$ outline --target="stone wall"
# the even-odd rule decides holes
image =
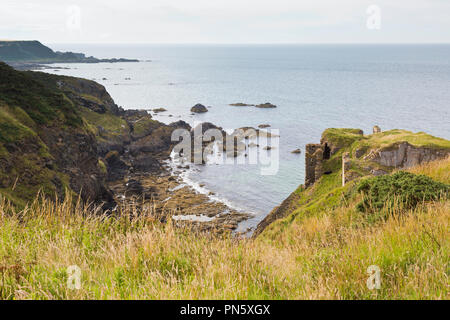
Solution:
[[[305,163],[305,187],[307,188],[315,183],[323,174],[322,170],[323,166],[322,165],[324,149],[324,145],[318,144],[306,144]]]
[[[351,163],[350,156],[349,152],[345,152],[342,156],[342,186],[345,186],[346,182],[348,181],[346,176],[346,172],[350,169]]]

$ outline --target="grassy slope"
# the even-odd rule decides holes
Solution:
[[[41,72],[18,72],[0,61],[0,164],[4,163],[13,165],[12,171],[6,172],[0,170],[0,193],[7,197],[20,207],[24,207],[27,201],[32,201],[40,190],[52,197],[56,191],[55,186],[51,181],[56,176],[62,183],[64,187],[69,189],[69,178],[55,167],[51,168],[44,166],[42,162],[54,160],[49,153],[49,149],[39,137],[43,130],[68,130],[73,133],[78,132],[85,134],[92,133],[97,136],[98,141],[112,141],[128,133],[129,127],[126,121],[115,115],[107,107],[114,102],[102,86],[92,81],[64,76],[53,75]],[[76,101],[69,99],[71,95],[77,96],[97,104],[107,106],[105,114],[99,114],[79,105]],[[62,91],[59,85],[62,80],[65,85]],[[33,144],[39,147],[37,151],[32,148]],[[99,162],[100,168],[105,169],[101,162]],[[21,177],[18,184],[14,182]],[[98,132],[101,126],[103,132]]]
[[[395,170],[395,168],[384,167],[372,161],[362,159],[373,150],[388,149],[401,142],[407,142],[413,146],[440,149],[450,149],[450,141],[421,132],[415,133],[404,130],[391,130],[376,134],[366,135],[359,134],[359,129],[333,129],[328,129],[323,133],[322,140],[340,149],[331,158],[323,163],[323,172],[330,171],[330,175],[323,175],[316,184],[306,190],[301,186],[294,192],[298,195],[290,206],[285,218],[270,225],[264,232],[264,237],[275,239],[281,234],[286,233],[293,222],[301,223],[305,217],[322,215],[325,209],[333,209],[355,199],[355,185],[358,179],[349,183],[343,188],[341,175],[342,157],[343,152],[349,152],[352,158],[351,166],[347,173],[353,173],[358,177],[364,177],[371,173],[367,168],[375,168],[382,169],[388,172]],[[364,151],[359,158],[354,157],[357,149]],[[428,166],[424,165],[418,170],[422,170]],[[441,177],[445,177],[442,171]]]
[[[0,171],[0,193],[6,196],[22,208],[28,200],[32,200],[40,190],[48,194],[54,195],[56,190],[54,185],[49,181],[54,177],[58,177],[65,187],[68,187],[68,177],[60,173],[57,168],[48,168],[43,165],[43,161],[52,160],[49,149],[39,137],[40,131],[43,127],[49,127],[74,130],[84,130],[83,121],[73,103],[61,91],[49,86],[47,82],[36,81],[30,73],[18,72],[0,62],[0,161],[13,165],[12,171],[8,172]],[[20,176],[26,183],[14,183]]]
[[[446,148],[450,148],[450,141],[442,138],[435,137],[423,132],[419,132],[415,133],[410,131],[397,129],[386,131],[380,133],[368,135],[362,135],[358,134],[359,129],[339,129],[333,128],[331,129],[327,129],[323,134],[323,138],[330,141],[336,145],[343,147],[352,145],[351,150],[353,150],[359,147],[367,146],[373,149],[385,148],[396,143],[407,141],[412,145],[419,147]]]
[[[76,214],[71,214],[70,202],[56,206],[50,203],[32,206],[22,214],[8,214],[10,208],[4,203],[0,204],[0,278],[0,297],[4,299],[67,299],[129,299],[177,299],[181,298],[204,299],[312,299],[400,299],[449,299],[448,281],[450,201],[426,204],[415,210],[394,214],[385,221],[370,223],[354,208],[354,202],[336,204],[336,208],[324,207],[312,214],[296,218],[284,232],[251,240],[237,240],[229,238],[213,238],[173,228],[170,224],[163,226],[146,216],[130,222],[126,211],[120,220],[102,218],[76,208]],[[449,177],[440,173],[450,171],[450,159],[411,169],[412,172],[427,174],[446,183],[450,183]],[[67,277],[66,267],[77,264],[82,270],[81,290],[69,290],[66,283]],[[367,269],[371,264],[381,267],[381,289],[372,291],[366,287]]]

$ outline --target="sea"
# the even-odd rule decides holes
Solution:
[[[186,182],[201,192],[213,192],[215,200],[223,201],[232,207],[253,214],[253,218],[241,224],[240,229],[254,227],[304,181],[305,175],[304,149],[306,144],[319,142],[323,131],[328,128],[359,128],[370,134],[374,125],[380,126],[382,130],[404,129],[416,132],[422,131],[450,140],[450,45],[236,45],[182,45],[48,44],[54,50],[80,52],[100,58],[139,58],[139,63],[55,64],[47,72],[92,79],[105,86],[117,104],[126,109],[147,109],[164,108],[168,110],[153,117],[159,121],[167,123],[183,120],[193,125],[203,122],[210,122],[227,130],[268,124],[279,133],[278,145],[269,151],[277,163],[269,174],[261,172],[262,164],[223,163],[215,162],[204,165],[195,165],[182,175]],[[251,104],[272,103],[278,107],[273,109],[261,109],[253,107],[233,107],[229,105],[237,102]],[[198,102],[209,107],[207,113],[193,115],[189,110]],[[292,154],[294,149],[301,149],[302,154]]]

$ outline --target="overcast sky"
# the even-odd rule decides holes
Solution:
[[[17,0],[0,0],[0,39],[38,39],[45,43],[248,43],[431,43],[450,42],[450,0],[307,0],[113,0],[37,0],[33,1]]]

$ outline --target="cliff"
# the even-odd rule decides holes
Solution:
[[[116,105],[103,86],[92,81],[37,72],[23,72],[17,71],[0,62],[0,193],[17,205],[22,207],[34,198],[39,191],[48,196],[63,199],[67,193],[80,194],[85,202],[103,203],[105,209],[111,209],[115,204],[112,193],[105,182],[121,178],[131,170],[159,170],[160,160],[167,157],[172,147],[171,134],[176,127],[189,127],[182,122],[169,126],[155,121],[145,111],[131,110],[126,111]]]
[[[303,215],[318,214],[322,211],[332,210],[346,202],[350,194],[354,199],[358,182],[363,178],[387,175],[395,171],[406,169],[435,160],[444,159],[450,155],[450,141],[432,136],[422,132],[415,133],[404,130],[393,130],[382,132],[377,129],[373,134],[365,135],[361,129],[327,129],[323,134],[319,144],[310,144],[306,145],[305,164],[305,184],[301,186],[295,191],[279,206],[275,208],[257,227],[254,233],[254,238],[267,229],[272,230],[264,233],[278,233],[298,217]]]
[[[18,69],[24,69],[28,67],[38,68],[38,64],[57,63],[85,63],[114,62],[138,62],[138,60],[132,59],[100,59],[93,57],[86,57],[84,53],[64,52],[56,52],[38,41],[0,41],[0,61],[3,61]]]

